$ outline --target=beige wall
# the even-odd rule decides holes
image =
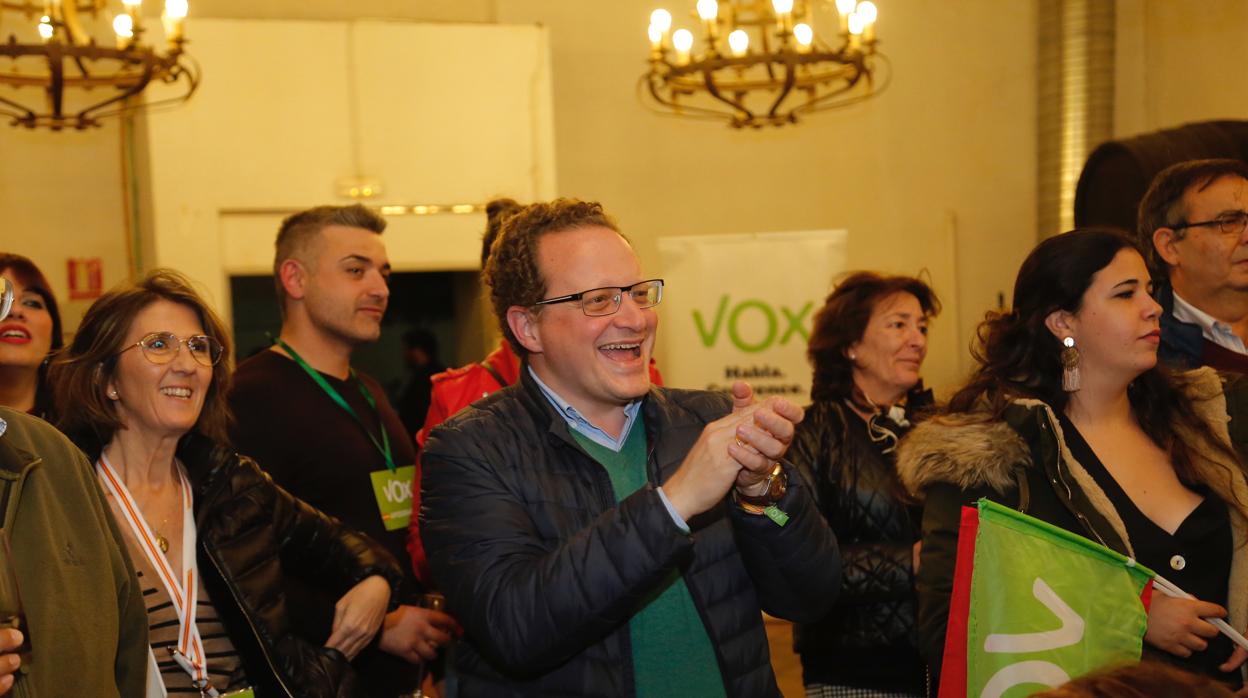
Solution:
[[[1248,31],[1248,4],[1240,0],[1203,0],[1198,3],[1174,2],[1170,0],[1118,0],[1118,28],[1119,42],[1116,59],[1115,133],[1120,137],[1172,127],[1195,121],[1248,118],[1248,79],[1243,68],[1242,46]]]
[[[19,253],[30,257],[49,279],[60,303],[67,330],[73,331],[90,301],[68,301],[68,258],[102,258],[105,288],[127,279],[126,235],[121,162],[121,139],[118,121],[109,121],[101,129],[55,133],[13,128],[0,122],[0,215],[4,221],[0,233],[0,251]]]
[[[653,116],[637,104],[634,84],[645,67],[645,23],[657,0],[574,2],[570,0],[359,0],[350,4],[323,0],[195,0],[189,32],[194,39],[194,17],[333,19],[383,17],[464,22],[542,23],[551,30],[557,189],[562,194],[601,199],[618,217],[651,270],[658,266],[657,239],[665,235],[841,228],[850,230],[850,265],[913,273],[927,267],[948,308],[935,327],[927,374],[934,385],[949,386],[967,365],[965,348],[978,317],[1009,292],[1016,267],[1032,243],[1035,208],[1035,10],[1034,2],[879,0],[881,48],[893,61],[894,82],[886,93],[864,105],[812,117],[799,127],[744,133],[716,125]],[[0,127],[0,207],[9,222],[0,247],[30,251],[64,285],[64,257],[93,249],[106,258],[106,283],[125,275],[117,133],[111,126],[91,134],[26,134]],[[1204,0],[1196,13],[1189,4],[1158,0],[1119,0],[1119,57],[1115,131],[1123,135],[1194,120],[1244,115],[1248,100],[1235,71],[1237,40],[1248,27],[1248,4],[1235,0]],[[674,12],[688,11],[693,0],[662,0]]]

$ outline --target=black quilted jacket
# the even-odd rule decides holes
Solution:
[[[921,693],[925,690],[925,669],[915,642],[916,597],[913,584],[912,547],[920,537],[920,509],[905,502],[891,455],[885,455],[869,438],[866,424],[841,402],[821,401],[808,407],[788,455],[811,485],[819,508],[837,537],[842,557],[843,577],[839,596],[831,611],[820,620],[795,627],[795,648],[801,656],[805,683],[844,685],[890,691]]]
[[[784,528],[725,503],[689,521],[693,533],[685,535],[672,520],[655,489],[677,469],[706,424],[728,413],[729,399],[713,393],[652,388],[643,405],[650,485],[616,504],[607,472],[576,444],[566,425],[525,370],[520,383],[481,400],[433,431],[423,456],[422,536],[433,573],[452,613],[466,629],[457,656],[460,696],[634,696],[628,620],[639,602],[675,568],[680,569],[714,646],[727,695],[752,698],[778,697],[760,610],[797,621],[820,617],[833,599],[840,575],[836,543],[795,471],[790,477],[791,489],[779,504],[792,518]]]
[[[314,645],[293,634],[289,627],[281,578],[285,573],[302,576],[341,594],[366,577],[380,573],[394,589],[403,577],[397,563],[385,549],[370,539],[347,528],[279,488],[251,460],[190,434],[177,451],[194,487],[194,509],[198,538],[198,566],[209,595],[243,661],[247,676],[260,698],[280,697],[343,698],[362,695],[350,665],[339,651]]]

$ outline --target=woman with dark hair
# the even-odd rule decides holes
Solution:
[[[197,691],[205,695],[251,687],[266,696],[359,696],[348,660],[371,641],[379,627],[401,573],[394,559],[378,544],[346,528],[278,488],[252,461],[225,447],[228,413],[225,398],[231,367],[229,335],[218,318],[181,275],[157,270],[135,285],[110,292],[91,305],[70,347],[53,363],[52,376],[60,427],[92,460],[138,572],[147,605],[151,647],[148,696]],[[340,595],[331,635],[323,648],[310,644],[290,631],[282,580],[287,571]]]
[[[807,354],[813,366],[812,402],[798,427],[788,456],[808,480],[824,517],[838,537],[843,563],[842,586],[835,605],[824,619],[795,627],[795,648],[801,657],[807,697],[922,695],[925,683],[924,664],[913,642],[915,607],[913,581],[919,536],[919,513],[901,486],[895,470],[894,451],[918,409],[931,403],[930,391],[923,391],[919,372],[927,351],[927,324],[941,307],[933,291],[920,279],[860,272],[847,276],[828,297],[815,319]]]
[[[21,255],[0,252],[0,276],[8,279],[14,285],[15,299],[9,316],[0,326],[0,405],[49,419],[51,406],[51,396],[46,383],[46,372],[49,358],[63,346],[62,326],[58,306],[47,279],[32,261]]]
[[[1149,274],[1135,243],[1115,230],[1086,229],[1055,236],[1039,244],[1022,264],[1015,285],[1012,312],[990,314],[979,329],[978,367],[966,386],[954,395],[945,413],[918,426],[900,445],[898,461],[901,477],[911,491],[924,497],[922,561],[918,577],[920,646],[932,669],[940,668],[956,555],[960,507],[986,497],[1103,544],[1155,570],[1199,600],[1184,600],[1153,593],[1144,640],[1146,653],[1239,687],[1239,666],[1247,656],[1202,618],[1224,617],[1239,630],[1248,625],[1248,486],[1227,434],[1225,402],[1217,374],[1207,369],[1171,376],[1157,365],[1159,307],[1149,294]]]

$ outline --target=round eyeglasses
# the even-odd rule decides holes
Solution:
[[[535,306],[578,301],[585,315],[593,317],[611,315],[620,309],[624,295],[627,294],[640,309],[654,307],[661,302],[664,283],[663,279],[653,279],[637,283],[628,287],[605,287],[538,301]]]
[[[220,361],[224,349],[219,341],[212,337],[204,335],[197,335],[181,338],[171,332],[153,332],[117,353],[120,354],[136,347],[141,348],[144,356],[150,362],[160,365],[170,363],[179,353],[183,344],[185,344],[192,358],[201,365],[211,367]]]

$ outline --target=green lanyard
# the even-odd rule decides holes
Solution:
[[[275,338],[275,343],[288,353],[291,357],[333,401],[355,419],[384,458],[388,469],[392,472],[396,471],[389,438],[374,398],[355,374],[354,369],[349,369],[349,376],[355,380],[362,395],[371,408],[377,413],[382,439],[380,444],[357,413],[335,388],[328,383],[322,375],[308,364],[294,349],[280,338]]]

